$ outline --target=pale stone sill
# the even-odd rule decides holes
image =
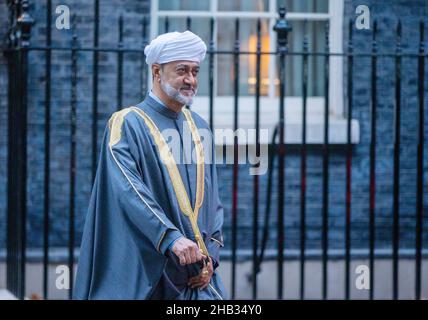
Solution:
[[[0,300],[17,300],[17,298],[11,293],[6,289],[0,289]]]
[[[216,97],[214,100],[214,130],[216,145],[219,146],[224,145],[228,146],[233,145],[233,137],[230,133],[233,132],[234,122],[234,101],[233,97]],[[307,103],[306,132],[306,144],[324,144],[324,98],[320,97],[309,97]],[[299,97],[288,97],[285,101],[285,144],[302,144],[302,130],[303,124],[302,113],[302,99]],[[251,144],[255,144],[255,101],[254,97],[240,97],[238,109],[238,128],[242,131],[238,136],[238,142],[240,145]],[[274,129],[278,121],[279,98],[272,98],[262,97],[260,103],[260,143],[265,144],[271,143]],[[337,110],[342,110],[344,107],[330,106],[329,125],[329,144],[334,144],[338,145],[347,143],[347,119]],[[196,97],[192,109],[196,112],[208,122],[209,118],[209,99],[206,97]],[[351,137],[350,142],[353,144],[358,144],[360,140],[360,128],[358,119],[351,119]],[[222,130],[229,130],[229,136],[226,140],[222,137],[226,134]]]
[[[347,144],[347,120],[345,119],[329,118],[329,139],[327,143],[337,145]],[[306,144],[316,145],[319,144],[324,144],[324,122],[310,122],[306,124]],[[285,144],[302,144],[303,142],[302,133],[303,123],[290,122],[286,121],[285,124],[285,131],[284,136],[285,140]],[[255,132],[254,128],[251,132],[246,131],[244,127],[242,126],[239,128],[244,129],[242,134],[238,135],[238,144],[243,145],[247,144],[252,145],[256,143]],[[359,144],[360,129],[358,120],[352,118],[351,123],[351,144]],[[261,131],[259,140],[260,144],[271,144],[274,130],[274,127],[271,128],[264,128],[268,130],[262,133]],[[217,146],[219,147],[223,145],[229,146],[233,145],[233,139],[223,139],[223,131],[215,131],[215,141]],[[279,143],[279,132],[276,139],[276,143]],[[229,127],[225,129],[231,130]],[[221,129],[217,127],[216,130]]]

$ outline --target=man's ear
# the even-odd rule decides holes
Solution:
[[[161,66],[158,64],[152,64],[151,68],[152,70],[152,74],[154,79],[152,80],[159,82],[160,82],[161,76]]]

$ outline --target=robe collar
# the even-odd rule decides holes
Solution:
[[[182,111],[178,112],[178,113],[170,109],[164,105],[161,101],[157,101],[159,98],[155,96],[153,92],[150,95],[150,90],[145,98],[146,99],[137,106],[141,106],[141,104],[146,104],[150,108],[159,113],[169,118],[176,120],[180,118],[182,120],[186,119]],[[189,187],[188,194],[190,202],[193,209],[196,197],[196,183],[197,179],[196,174],[196,165],[188,166],[187,165],[182,169],[188,171],[189,177],[189,182],[183,174],[182,175],[183,182],[186,181],[185,185]],[[194,143],[192,138],[192,153],[193,151]]]
[[[178,119],[181,113],[181,110],[180,112],[176,112],[167,107],[165,104],[163,104],[161,100],[151,91],[147,94],[147,95],[145,100],[150,107],[161,114],[173,119]]]

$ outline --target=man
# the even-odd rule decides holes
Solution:
[[[218,196],[217,176],[214,160],[214,145],[211,131],[203,119],[185,107],[190,106],[197,89],[197,77],[200,63],[205,57],[206,45],[197,35],[187,31],[166,33],[156,38],[145,48],[146,60],[152,71],[153,87],[144,101],[136,106],[123,109],[112,116],[105,132],[100,158],[84,229],[73,297],[77,299],[224,299],[226,295],[221,279],[216,272],[219,262],[219,250],[223,243],[222,235],[223,209]],[[167,142],[165,135],[173,130],[178,138]],[[210,137],[204,136],[203,144],[201,134],[208,130]],[[180,154],[170,152],[178,147]]]

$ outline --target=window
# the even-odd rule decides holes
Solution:
[[[199,35],[209,46],[210,40],[210,20],[212,16],[215,20],[214,38],[216,50],[233,50],[235,41],[235,19],[239,17],[240,23],[239,35],[240,43],[240,51],[256,51],[257,33],[257,19],[261,18],[262,51],[276,51],[276,32],[272,30],[278,16],[278,8],[285,2],[287,9],[287,19],[291,22],[293,29],[288,38],[290,51],[302,51],[304,32],[304,20],[307,19],[307,31],[310,51],[321,52],[325,50],[325,24],[329,20],[330,52],[342,52],[343,11],[344,0],[207,0],[153,0],[151,10],[151,38],[168,31],[185,31],[188,26],[188,16],[191,20],[190,29]],[[215,127],[232,128],[233,120],[233,101],[234,79],[233,54],[216,54],[214,58],[215,77],[214,86],[214,121]],[[286,136],[286,142],[298,142],[301,135],[298,129],[302,122],[302,56],[288,56],[286,63]],[[308,66],[308,116],[307,120],[309,125],[308,140],[314,143],[321,142],[323,137],[322,128],[324,104],[324,56],[310,56]],[[276,57],[272,55],[261,55],[261,128],[272,129],[277,120],[278,109],[279,83]],[[239,94],[239,128],[253,128],[255,121],[255,109],[256,55],[240,55]],[[332,131],[336,125],[345,129],[343,103],[343,58],[332,56],[330,60],[330,110]],[[201,65],[199,81],[198,95],[195,99],[193,109],[208,119],[208,71],[208,58]],[[333,132],[331,141],[339,143],[347,137],[338,137],[337,132]],[[353,123],[353,131],[358,130],[358,123]]]

